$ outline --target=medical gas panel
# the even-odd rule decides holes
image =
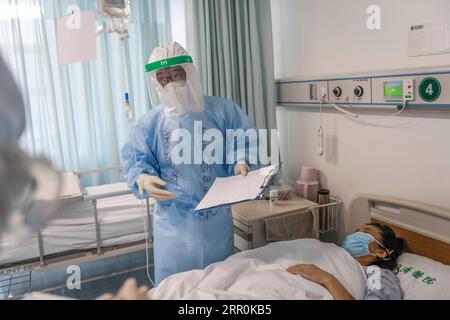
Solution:
[[[369,108],[400,107],[406,103],[409,108],[440,109],[450,109],[450,69],[446,70],[422,70],[391,72],[380,72],[372,74],[364,74],[356,76],[343,76],[325,77],[321,79],[280,80],[276,82],[278,97],[278,105],[318,106],[323,102],[333,103],[337,105]]]

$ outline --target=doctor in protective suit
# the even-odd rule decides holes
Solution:
[[[161,105],[153,109],[138,122],[131,132],[129,142],[123,149],[124,173],[128,184],[138,198],[145,198],[149,196],[157,200],[156,210],[154,218],[154,256],[156,285],[173,274],[196,269],[203,269],[213,263],[222,261],[234,253],[234,234],[230,206],[198,212],[194,210],[217,178],[240,174],[246,176],[250,170],[257,169],[257,164],[249,164],[247,155],[257,149],[257,145],[233,143],[227,135],[227,130],[246,130],[254,128],[249,119],[234,102],[218,97],[203,97],[200,81],[191,57],[182,46],[175,42],[159,47],[154,50],[146,67],[149,77],[159,96]],[[222,162],[207,163],[203,157],[199,162],[194,159],[199,146],[195,144],[194,134],[202,135],[210,129],[220,132],[224,142]],[[174,163],[173,156],[178,142],[172,136],[178,129],[191,134],[191,163]],[[205,150],[209,144],[202,141],[201,150]]]

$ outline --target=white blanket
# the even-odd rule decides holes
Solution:
[[[333,298],[326,288],[300,277],[289,274],[285,269],[298,264],[313,264],[335,276],[355,299],[362,299],[366,292],[366,275],[360,264],[343,249],[334,245],[308,239],[274,243],[262,248],[237,254],[220,263],[213,264],[204,270],[196,270],[175,275],[163,281],[160,285],[149,292],[150,299],[161,300],[235,300],[239,299],[250,300],[303,300],[308,299],[321,300],[328,300]]]

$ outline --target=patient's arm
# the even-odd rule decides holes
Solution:
[[[339,281],[332,275],[328,273],[313,265],[298,265],[290,268],[287,271],[292,274],[301,276],[306,279],[313,282],[321,285],[328,289],[328,290],[334,298],[336,300],[355,300],[352,296]]]

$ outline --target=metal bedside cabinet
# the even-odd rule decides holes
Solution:
[[[270,205],[269,200],[260,200],[248,202],[232,206],[232,211],[235,235],[235,245],[237,252],[241,251],[253,249],[264,246],[270,243],[266,238],[266,223],[267,219],[271,219],[277,217],[299,213],[300,214],[307,214],[311,216],[311,220],[316,220],[315,223],[318,223],[318,216],[313,219],[312,215],[315,214],[313,209],[318,204],[298,197],[293,197],[289,200],[285,201],[280,201],[275,205]]]

